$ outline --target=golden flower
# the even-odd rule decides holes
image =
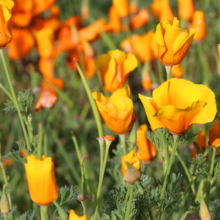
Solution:
[[[192,18],[194,11],[194,5],[193,0],[178,0],[178,15],[179,17],[184,19],[186,20],[190,20]]]
[[[83,215],[85,216],[80,217],[76,214],[74,210],[70,210],[69,215],[69,216],[68,220],[89,220],[87,216]]]
[[[157,25],[156,36],[157,42],[159,46],[158,47],[158,57],[161,62],[165,65],[175,65],[181,62],[184,57],[186,54],[193,40],[193,38],[195,34],[195,29],[190,29],[190,33],[188,34],[187,30],[182,30],[184,29],[179,28],[179,20],[175,17],[172,23],[168,23],[167,21],[162,21],[161,23]]]
[[[112,50],[114,51],[109,51],[108,54],[104,54],[96,58],[96,65],[98,70],[99,70],[103,86],[105,90],[109,92],[113,92],[120,88],[122,88],[126,82],[129,76],[129,73],[137,67],[138,63],[136,57],[132,54],[126,54],[126,53],[119,50]]]
[[[129,85],[128,85],[123,88],[116,91],[112,94],[110,98],[105,97],[102,93],[93,92],[92,94],[94,99],[95,100],[100,114],[103,120],[110,130],[111,130],[117,134],[124,134],[128,132],[132,129],[133,125],[136,120],[136,115],[135,111],[133,107],[133,103],[131,99],[130,89]]]
[[[48,9],[55,4],[56,0],[34,0],[35,7],[34,8],[33,15],[35,16],[39,14]]]
[[[11,16],[11,11],[14,5],[14,2],[11,0],[0,0],[0,35],[0,47],[4,47],[9,43],[11,42],[12,38],[11,28],[10,24]]]
[[[196,140],[196,144],[199,146],[200,150],[201,152],[203,147],[204,148],[206,149],[207,147],[207,141],[206,134],[205,130],[202,130],[198,132]],[[197,153],[196,148],[193,148],[192,153],[192,158],[196,158]]]
[[[35,33],[35,35],[37,44],[37,46],[39,54],[40,57],[45,59],[49,58],[53,58],[55,54],[54,43],[54,37],[52,29],[43,29]]]
[[[118,13],[121,18],[128,17],[129,13],[129,5],[128,0],[119,0],[121,1],[116,0],[112,0],[112,4],[116,9]]]
[[[136,144],[139,149],[139,152],[138,150],[137,155],[140,160],[146,162],[144,163],[149,163],[153,160],[156,155],[156,149],[150,140],[145,136],[147,130],[148,131],[149,131],[148,126],[145,124],[144,124],[140,126],[137,131],[137,139]]]
[[[124,179],[124,181],[129,183],[133,183],[140,179],[141,175],[141,166],[140,161],[135,151],[133,149],[131,152],[124,156],[123,156],[121,160],[122,172]]]
[[[139,59],[141,63],[145,63],[147,61],[152,62],[154,58],[154,56],[151,43],[153,39],[153,37],[155,33],[153,30],[151,30],[145,34],[141,35],[134,34],[130,37],[132,38],[127,38],[123,41],[121,42],[121,46],[126,52],[130,52],[135,54]]]
[[[177,134],[181,134],[185,131],[189,129],[194,124],[204,124],[213,121],[217,111],[216,106],[215,95],[207,86],[203,85],[197,85],[189,81],[182,79],[172,78],[162,84],[157,88],[153,91],[153,98],[147,97],[140,95],[139,96],[143,104],[149,121],[154,132],[156,129],[164,127],[171,132]]]
[[[214,148],[219,148],[220,146],[220,121],[217,117],[216,119],[212,125],[209,131],[209,145]]]
[[[11,43],[7,45],[8,51],[7,49],[8,55],[12,60],[14,60],[21,59],[27,55],[31,50],[33,47],[35,43],[34,37],[33,36],[28,28],[21,29],[17,29],[13,28],[12,31],[13,35],[13,39]]]
[[[41,159],[37,159],[34,155],[29,155],[31,156],[27,156],[27,162],[25,165],[26,174],[27,178],[29,192],[31,197],[32,201],[39,205],[48,205],[52,203],[57,199],[58,195],[58,190],[56,182],[54,167],[54,165],[51,157],[48,157],[42,156]]]
[[[193,15],[192,21],[191,28],[194,28],[196,31],[196,35],[195,33],[194,40],[195,40],[199,42],[203,40],[204,40],[204,39],[207,35],[206,27],[205,23],[205,19],[203,11],[195,11]]]
[[[182,68],[180,64],[176,64],[178,65],[173,66],[171,70],[171,75],[176,78],[181,78],[182,77],[184,73]]]

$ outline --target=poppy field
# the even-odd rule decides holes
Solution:
[[[220,52],[220,2],[216,0],[0,0],[0,185],[0,220],[188,220],[193,219],[204,220],[220,220]]]

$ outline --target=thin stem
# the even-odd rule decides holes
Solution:
[[[30,145],[26,129],[24,123],[23,118],[22,120],[22,115],[20,111],[17,99],[11,82],[10,77],[6,64],[4,56],[4,52],[3,49],[0,49],[0,52],[4,68],[6,75],[9,85],[12,95],[15,105],[15,106],[17,110],[20,121],[24,134],[25,139],[27,146],[27,147],[30,151]]]
[[[77,68],[83,83],[89,99],[93,112],[93,113],[95,117],[96,122],[99,135],[99,137],[103,137],[102,125],[101,120],[98,109],[96,105],[95,100],[94,100],[90,89],[84,74],[83,73],[79,65],[76,61],[77,60],[74,60],[76,63]]]
[[[124,155],[126,155],[127,154],[126,145],[125,139],[126,135],[124,134],[120,134],[119,136],[122,144],[123,146]]]
[[[129,220],[130,218],[131,209],[133,196],[134,185],[132,184],[130,184],[130,192],[129,203],[128,204],[126,213],[125,218],[124,220]]]
[[[189,171],[181,157],[179,155],[177,151],[176,154],[176,155],[184,169],[185,172],[188,178],[189,182],[193,181],[193,179],[190,173],[189,172]],[[191,186],[193,194],[195,194],[195,188],[193,183]]]
[[[3,176],[6,187],[8,186],[8,182],[5,170],[3,165],[1,151],[1,143],[0,145],[0,164]]]
[[[14,100],[12,96],[6,88],[0,83],[0,87],[7,95],[14,104]]]
[[[199,188],[198,188],[195,200],[195,202],[198,202],[199,200],[200,193],[204,186],[204,179],[202,179],[200,183]]]
[[[46,158],[47,156],[47,133],[45,129],[44,128],[44,133],[43,137],[44,141],[43,139],[44,147],[44,154]]]
[[[162,65],[158,59],[157,64],[158,64],[159,78],[159,82],[161,85],[164,81],[163,74],[163,70]]]
[[[74,144],[77,154],[78,159],[79,161],[79,165],[81,162],[81,158],[82,158],[78,143],[76,138],[72,132],[71,136],[72,134],[72,140]]]
[[[177,140],[178,136],[177,135],[173,135],[174,139],[174,141],[172,151],[171,157],[169,163],[165,176],[162,189],[160,197],[160,200],[156,211],[155,220],[160,220],[160,218],[162,214],[162,208],[164,200],[166,188],[167,187],[168,179],[171,169],[172,165],[174,161],[177,149],[178,143],[177,145]]]
[[[165,176],[168,167],[169,159],[169,146],[165,146],[165,157],[163,162],[163,166],[164,174]]]
[[[42,148],[43,134],[43,128],[42,123],[39,123],[38,128],[38,133],[40,137],[40,138],[37,151],[37,158],[40,159],[42,155]]]
[[[165,66],[166,71],[167,75],[167,79],[168,81],[171,77],[171,72],[172,66]]]
[[[41,218],[41,220],[48,220],[48,216],[47,212],[48,206],[40,206]]]

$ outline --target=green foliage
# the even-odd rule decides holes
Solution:
[[[30,210],[26,212],[20,217],[20,220],[34,220],[35,215],[35,211],[34,210]]]
[[[26,157],[25,159],[21,153],[21,149],[18,149],[20,150],[10,152],[8,153],[4,156],[3,155],[3,159],[9,159],[19,162],[24,163],[22,164],[26,163]]]
[[[218,200],[213,201],[209,202],[209,210],[212,217],[212,218],[216,220],[220,220],[219,209],[220,211],[220,201]]]
[[[3,110],[7,113],[16,113],[17,111],[16,107],[15,107],[13,102],[10,100],[6,100],[5,104],[4,102],[5,108]]]
[[[202,154],[197,154],[196,158],[192,158],[191,161],[191,165],[192,175],[195,176],[202,175],[205,179],[209,174],[209,167],[207,163],[206,162],[206,157]]]
[[[14,214],[16,207],[13,207],[11,211],[11,213],[10,211],[7,215],[7,220],[14,220],[15,218],[14,219]],[[4,214],[0,214],[0,220],[5,220],[5,215]]]
[[[185,131],[183,135],[179,135],[178,137],[178,141],[177,139],[178,143],[179,146],[186,144],[187,142],[191,142],[193,138],[198,134],[194,133],[190,132],[192,131]]]

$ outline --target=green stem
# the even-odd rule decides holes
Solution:
[[[72,139],[72,140],[74,144],[77,154],[78,159],[79,161],[79,165],[81,162],[81,158],[82,158],[78,143],[76,138],[72,132],[71,131]]]
[[[40,206],[41,218],[41,220],[48,220],[48,216],[47,212],[48,206]]]
[[[177,140],[178,136],[177,135],[173,135],[174,139],[174,141],[172,151],[171,157],[169,163],[165,176],[162,189],[160,197],[160,199],[159,203],[157,207],[155,218],[155,220],[160,220],[162,213],[162,208],[164,200],[166,188],[167,187],[168,179],[171,169],[172,165],[174,161],[177,149],[178,143],[177,145]]]
[[[3,49],[0,49],[0,52],[4,68],[6,75],[9,85],[12,95],[15,105],[15,106],[17,110],[20,121],[24,134],[25,139],[27,146],[27,147],[30,151],[30,145],[26,129],[24,123],[23,118],[22,120],[22,115],[20,111],[17,99],[11,82],[10,77],[6,64],[4,56],[4,52]]]
[[[159,82],[161,85],[164,81],[163,74],[163,70],[162,65],[158,59],[157,64],[158,64],[159,78]]]
[[[124,203],[127,203],[130,193],[131,188],[129,186],[128,188],[125,199]]]
[[[204,179],[202,179],[200,183],[199,188],[198,188],[195,200],[195,202],[198,202],[199,200],[200,193],[204,186]]]
[[[40,137],[40,138],[37,151],[37,158],[40,159],[42,155],[42,148],[43,134],[43,128],[42,123],[39,123],[38,128],[38,133]]]
[[[188,178],[189,182],[193,181],[193,179],[190,173],[189,172],[189,171],[181,157],[179,155],[177,151],[176,154],[176,155],[182,166],[183,167],[186,174]],[[191,186],[193,194],[195,194],[195,188],[193,183]]]
[[[47,156],[47,133],[45,129],[44,130],[44,136],[43,134],[44,141],[43,139],[44,147],[44,154],[46,158]]]
[[[8,182],[5,170],[3,165],[1,151],[1,143],[0,145],[0,164],[3,176],[6,187],[8,186]]]
[[[0,83],[0,87],[7,95],[14,104],[14,100],[12,96],[4,86]]]
[[[128,154],[127,153],[126,146],[125,137],[126,139],[126,134],[121,134],[119,135],[121,142],[122,146],[123,144],[124,155]]]
[[[163,166],[164,174],[165,176],[168,167],[169,159],[169,146],[165,146],[164,149],[165,147],[165,157],[163,162]]]
[[[133,196],[134,185],[132,184],[130,184],[130,192],[129,203],[128,204],[126,213],[125,218],[124,220],[129,220],[130,218],[131,208],[132,204]]]
[[[166,71],[167,75],[167,79],[168,81],[171,77],[171,72],[172,66],[165,66]]]
[[[83,83],[86,91],[92,108],[95,118],[96,122],[99,135],[99,137],[103,137],[102,125],[100,117],[99,112],[96,105],[95,100],[94,100],[90,89],[84,74],[83,73],[79,65],[76,61],[77,60],[75,60],[77,68]]]

